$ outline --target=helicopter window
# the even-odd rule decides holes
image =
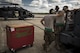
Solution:
[[[18,17],[19,16],[19,12],[17,11],[15,11],[15,16]]]

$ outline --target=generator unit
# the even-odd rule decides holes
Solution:
[[[16,24],[14,25],[8,25],[6,26],[7,40],[7,45],[10,50],[14,52],[18,49],[31,45],[29,46],[33,46],[34,38],[34,26],[30,24]]]

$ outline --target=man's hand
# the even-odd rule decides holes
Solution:
[[[44,21],[44,19],[43,19],[40,21],[43,26],[45,26]]]

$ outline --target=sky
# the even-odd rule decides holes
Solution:
[[[21,4],[22,2],[22,0],[0,0],[0,4],[1,2],[6,3],[4,2],[14,3]]]
[[[73,9],[74,7],[77,8],[79,7],[75,6],[80,4],[80,1],[76,0],[22,0],[23,8],[27,9],[32,12],[36,12],[40,13],[40,12],[44,13],[47,12],[48,14],[48,12],[52,7],[54,9],[57,4],[60,8],[60,11],[64,5],[70,6],[69,7],[69,9]]]
[[[20,3],[23,8],[28,10],[32,12],[39,13],[48,13],[51,8],[53,8],[54,9],[57,4],[60,8],[60,11],[63,7],[64,6],[66,5],[69,6],[69,9],[77,8],[80,7],[80,0],[21,0],[23,1],[19,0],[10,0],[11,1],[15,1],[17,3],[16,1],[20,1],[22,2]],[[0,1],[4,1],[4,0],[0,0]],[[5,0],[7,1],[9,1],[9,0]],[[20,2],[18,2],[18,3],[19,3]]]

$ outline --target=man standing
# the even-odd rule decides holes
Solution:
[[[53,14],[51,14],[46,16],[41,20],[41,24],[45,27],[44,33],[44,37],[45,43],[43,44],[44,50],[46,50],[47,51],[49,46],[54,39],[54,34],[53,36],[54,28],[53,22],[54,22],[53,18]]]
[[[68,6],[64,6],[63,9],[65,13],[65,30],[68,30],[70,25],[73,23],[71,17],[71,12],[68,8]]]

